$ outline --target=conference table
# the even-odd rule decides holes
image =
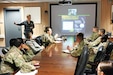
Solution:
[[[37,60],[40,61],[40,67],[38,69],[38,73],[35,75],[74,75],[74,74],[76,67],[77,62],[77,58],[72,57],[70,54],[64,53],[62,51],[63,47],[63,43],[65,42],[59,42],[61,43],[52,44],[47,47],[41,52],[36,55],[33,59],[33,60]],[[68,41],[67,43],[69,44]]]

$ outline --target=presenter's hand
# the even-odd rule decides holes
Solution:
[[[13,23],[16,25],[16,22]]]

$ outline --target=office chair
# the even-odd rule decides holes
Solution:
[[[83,75],[84,73],[85,68],[89,57],[89,53],[88,46],[84,46],[83,50],[80,56],[79,58],[78,56],[78,59],[75,71],[74,75]]]
[[[9,47],[4,47],[3,49],[2,47],[2,52],[4,55],[9,51]]]
[[[13,75],[9,73],[3,73],[1,74],[0,72],[0,75]],[[0,63],[1,65],[2,59],[2,57],[0,57]],[[0,66],[0,67],[1,67],[2,66]]]
[[[49,42],[43,42],[42,40],[43,34],[42,36],[38,36],[34,39],[41,47],[42,45],[46,47],[45,48],[49,45]]]
[[[86,75],[91,74],[96,74],[97,75],[96,69],[98,65],[102,60],[103,62],[103,58],[104,60],[106,49],[105,51],[104,46],[100,46],[102,47],[99,47],[98,51],[94,59],[94,62],[88,61],[87,65],[88,64],[92,67],[90,68],[85,68],[85,72],[84,72]]]
[[[41,47],[43,44],[41,36],[37,36],[35,39],[35,40]]]
[[[105,56],[103,60],[109,60],[110,58],[111,53],[113,49],[113,42],[109,41],[108,46],[107,45]]]

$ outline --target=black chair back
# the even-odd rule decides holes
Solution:
[[[98,51],[94,59],[94,63],[100,63],[98,62],[103,61],[103,58],[104,60],[106,49],[105,51],[104,46],[100,46],[102,47],[99,47]]]
[[[96,69],[98,65],[99,62],[102,61],[103,61],[105,55],[106,49],[105,51],[104,46],[102,46],[98,48],[98,51],[94,59],[94,62],[87,61],[89,62],[87,64],[91,65],[91,68],[86,68],[85,71],[86,75],[91,74],[93,74],[98,75],[96,73]]]
[[[5,47],[3,48],[2,49],[2,53],[5,54],[10,50],[6,47]]]
[[[40,46],[43,45],[42,39],[41,36],[39,36],[35,38],[35,40]]]
[[[0,65],[2,61],[2,57],[0,55]]]
[[[108,45],[106,49],[105,57],[104,60],[109,60],[110,58],[111,53],[113,49],[113,42],[109,41]]]
[[[80,56],[79,58],[78,56],[78,59],[75,71],[74,75],[83,75],[84,73],[85,68],[89,57],[89,51],[88,46],[84,46],[83,50]]]

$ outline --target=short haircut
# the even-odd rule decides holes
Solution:
[[[82,33],[78,33],[77,36],[79,39],[83,40],[84,38],[84,34]]]
[[[31,38],[31,35],[29,35],[33,33],[29,32],[27,33],[26,34],[26,38],[29,39]]]
[[[22,44],[24,44],[24,40],[21,38],[16,38],[21,41]]]
[[[17,47],[21,46],[22,42],[20,39],[16,39],[14,45],[15,46]]]
[[[96,26],[92,27],[95,28],[99,28]]]
[[[106,75],[113,75],[113,62],[109,61],[105,61],[100,63],[104,64],[100,66],[100,70]]]
[[[105,34],[105,29],[99,29],[101,33]]]
[[[108,35],[103,35],[101,38],[101,42],[106,42],[108,38]]]
[[[16,39],[17,38],[12,38],[12,40],[11,38],[9,42],[10,46],[14,46]]]
[[[98,31],[98,27],[96,26],[92,27],[96,29],[96,31]]]

